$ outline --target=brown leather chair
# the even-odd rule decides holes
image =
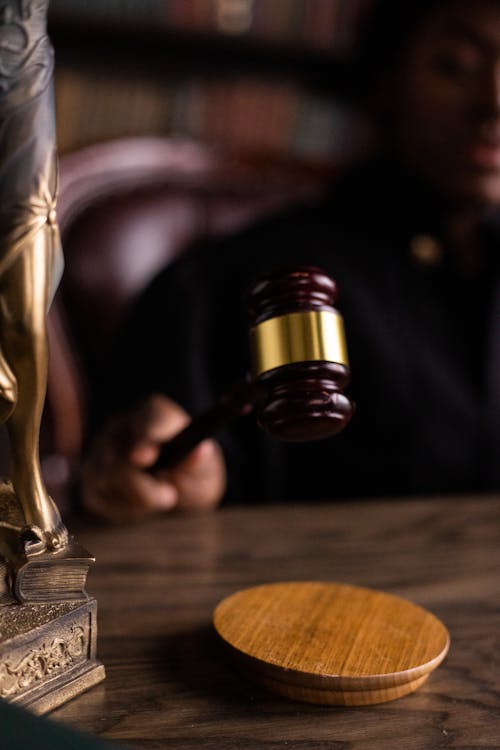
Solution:
[[[102,352],[108,345],[128,306],[160,269],[180,254],[196,240],[213,238],[238,229],[285,203],[316,192],[324,178],[296,167],[250,164],[195,142],[163,138],[133,138],[94,145],[61,158],[58,213],[66,262],[65,273],[48,318],[50,357],[48,389],[41,449],[44,474],[51,493],[62,505],[80,460],[88,394],[86,373],[92,368],[98,372],[102,362]]]

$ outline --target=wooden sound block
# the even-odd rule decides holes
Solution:
[[[219,636],[227,645],[241,670],[254,681],[277,693],[296,700],[320,704],[357,706],[384,702],[406,695],[420,686],[445,657],[449,647],[449,632],[436,617],[424,609],[394,595],[358,587],[333,583],[309,582],[290,582],[264,585],[237,592],[220,602],[214,613],[214,626]]]

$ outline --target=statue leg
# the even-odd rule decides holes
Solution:
[[[1,337],[3,353],[17,382],[17,400],[7,423],[10,440],[12,467],[12,481],[16,495],[22,507],[26,523],[50,550],[66,545],[67,533],[55,504],[48,494],[41,475],[39,455],[39,442],[40,426],[46,393],[48,354],[46,327],[46,317],[47,303],[51,289],[52,265],[52,244],[42,230],[31,245],[26,248],[2,279],[1,300]]]

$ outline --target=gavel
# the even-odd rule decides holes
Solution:
[[[337,285],[322,269],[309,266],[299,267],[270,273],[260,278],[248,289],[246,298],[249,318],[251,372],[222,396],[214,406],[196,418],[184,429],[163,445],[156,463],[150,469],[152,473],[174,466],[204,439],[212,436],[234,418],[254,411],[257,422],[267,433],[285,441],[298,442],[322,439],[338,434],[352,418],[355,404],[343,392],[349,381],[350,375],[342,315],[333,306],[337,297]]]

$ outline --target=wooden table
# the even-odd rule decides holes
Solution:
[[[166,516],[137,525],[118,528],[71,527],[98,558],[88,586],[99,602],[99,653],[107,668],[107,681],[55,711],[52,716],[72,726],[143,749],[208,750],[240,749],[265,750],[327,750],[393,748],[431,750],[435,748],[500,748],[500,497],[357,502],[294,507],[222,509],[210,515]],[[275,697],[243,680],[224,659],[210,627],[212,610],[219,600],[238,589],[265,582],[286,580],[330,580],[377,588],[403,596],[426,607],[444,621],[451,633],[451,650],[445,662],[416,693],[393,702],[365,708],[329,708],[297,703]]]

